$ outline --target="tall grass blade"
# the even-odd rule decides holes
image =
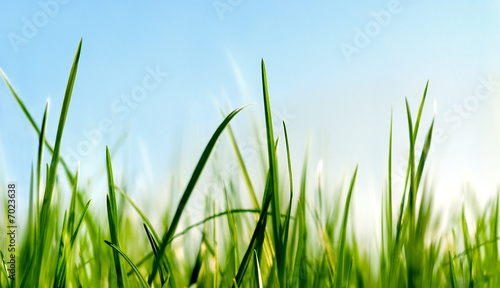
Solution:
[[[118,237],[118,216],[113,175],[112,165],[109,150],[106,146],[106,164],[107,168],[108,188],[109,192],[107,196],[107,208],[109,229],[110,229],[111,242],[115,247],[120,247]],[[125,271],[122,265],[119,249],[114,249],[113,252],[117,282],[118,287],[128,287],[128,283]]]
[[[159,251],[160,257],[163,257],[168,244],[175,232],[180,220],[180,218],[197,182],[206,163],[219,137],[225,128],[234,117],[234,116],[249,105],[245,105],[231,112],[223,121],[215,131],[202,154],[184,192],[178,205],[170,226],[163,235]],[[150,285],[156,275],[159,263],[162,258],[155,258],[152,271],[148,282]]]
[[[342,288],[343,286],[344,268],[346,252],[345,251],[346,240],[347,228],[347,224],[351,199],[354,188],[355,183],[358,169],[358,166],[356,166],[349,188],[346,200],[345,205],[342,223],[340,234],[339,245],[339,251],[336,268],[335,275],[335,288]]]

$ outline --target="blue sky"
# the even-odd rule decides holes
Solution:
[[[82,54],[62,145],[63,156],[80,161],[83,175],[90,177],[103,171],[105,145],[112,145],[123,131],[128,131],[127,143],[114,160],[133,185],[147,184],[158,185],[169,171],[178,172],[184,182],[213,131],[221,120],[219,105],[227,111],[250,102],[257,102],[236,118],[234,124],[237,136],[243,142],[251,143],[252,120],[262,126],[262,102],[260,72],[260,59],[265,58],[272,104],[276,120],[287,120],[296,175],[300,169],[307,135],[312,135],[312,167],[322,158],[332,186],[360,163],[357,200],[360,205],[379,200],[386,174],[389,125],[391,106],[394,112],[395,161],[405,162],[407,141],[404,97],[408,97],[415,115],[426,81],[430,80],[429,91],[422,132],[426,131],[433,115],[433,100],[437,102],[436,124],[442,140],[434,146],[430,161],[433,181],[440,192],[436,197],[460,199],[464,183],[471,183],[484,199],[495,193],[498,183],[500,137],[499,98],[493,82],[500,81],[499,64],[500,55],[499,8],[495,2],[459,1],[311,1],[299,0],[277,1],[151,1],[147,3],[107,1],[70,1],[43,0],[30,2],[3,1],[0,6],[0,65],[40,124],[46,100],[50,98],[48,138],[53,140],[70,67],[79,39],[83,37]],[[0,85],[0,138],[3,181],[18,181],[27,192],[31,162],[36,158],[36,136],[4,85]],[[93,145],[82,144],[96,129],[108,130]],[[230,159],[229,146],[222,143],[218,153]],[[477,99],[476,90],[490,92],[489,98]],[[353,47],[356,52],[348,56],[342,47]],[[90,147],[89,152],[79,153],[77,149],[86,147]]]

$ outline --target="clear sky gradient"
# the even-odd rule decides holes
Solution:
[[[404,98],[408,98],[415,116],[426,82],[430,81],[421,134],[426,133],[433,115],[433,101],[437,102],[435,141],[429,160],[430,179],[436,188],[435,197],[443,203],[461,198],[465,184],[472,184],[483,202],[496,193],[500,177],[500,72],[500,10],[496,1],[311,1],[299,0],[277,1],[152,1],[144,2],[42,0],[38,2],[3,1],[0,5],[0,66],[40,124],[47,98],[50,102],[47,137],[53,141],[68,75],[79,40],[83,37],[82,53],[62,145],[62,154],[73,166],[79,160],[84,178],[103,177],[105,144],[111,147],[124,131],[128,131],[126,143],[113,160],[132,188],[159,187],[172,171],[180,176],[180,187],[184,186],[204,146],[222,118],[219,105],[226,111],[250,102],[257,102],[234,120],[234,129],[243,146],[252,151],[253,121],[263,130],[260,60],[265,59],[276,130],[282,120],[287,121],[296,180],[299,174],[307,136],[312,135],[311,169],[315,170],[321,159],[331,189],[360,164],[355,202],[362,206],[379,201],[386,177],[391,107],[394,114],[394,163],[397,197],[402,193],[398,174],[406,166],[408,137]],[[27,194],[31,164],[36,158],[37,136],[3,83],[0,87],[0,164],[2,181],[17,181]],[[223,158],[234,159],[226,135],[216,154]],[[93,193],[99,197],[107,192],[96,189]],[[248,160],[256,167],[260,167],[256,158]]]

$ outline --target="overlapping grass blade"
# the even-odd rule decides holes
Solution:
[[[113,175],[112,165],[109,150],[106,146],[106,162],[109,194],[107,196],[106,201],[107,205],[108,221],[112,243],[115,247],[120,248],[118,237],[118,216]],[[118,287],[128,287],[128,283],[124,269],[119,255],[120,253],[119,249],[114,249],[113,252],[117,282]]]
[[[235,115],[249,105],[245,105],[233,111],[226,117],[213,134],[201,156],[195,169],[182,196],[170,225],[164,234],[161,243],[159,251],[160,258],[155,258],[151,275],[147,284],[151,284],[157,272],[158,266],[165,252],[167,245],[174,234],[180,220],[180,218],[197,182],[206,163],[219,137],[225,128],[234,117]]]
[[[126,262],[131,266],[137,277],[141,286],[146,287],[150,287],[147,282],[142,275],[138,269],[130,259],[119,247],[112,243],[106,240],[103,241],[108,245],[116,252],[125,259]]]

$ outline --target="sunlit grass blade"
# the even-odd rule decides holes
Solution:
[[[255,270],[255,278],[257,282],[259,288],[263,288],[263,284],[261,272],[259,262],[259,260],[257,256],[256,250],[253,251]]]
[[[171,237],[174,235],[185,207],[190,197],[208,159],[220,135],[232,119],[242,110],[249,105],[245,105],[231,112],[218,127],[210,139],[197,164],[177,207],[176,211],[170,225],[164,234],[161,243],[159,251],[160,258],[156,258],[154,262],[152,272],[148,282],[150,285],[156,275],[159,263],[164,254]]]
[[[345,204],[339,242],[339,250],[335,274],[335,288],[343,288],[344,278],[343,280],[344,274],[345,255],[345,251],[347,228],[347,224],[349,213],[349,209],[352,195],[354,188],[355,183],[358,169],[357,165],[352,177],[347,196]]]

